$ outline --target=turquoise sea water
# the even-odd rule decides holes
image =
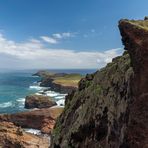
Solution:
[[[7,73],[0,73],[0,113],[11,113],[20,111],[24,110],[24,100],[25,96],[36,92],[38,90],[34,89],[30,89],[29,86],[33,85],[35,82],[39,81],[40,78],[36,77],[32,77],[32,74],[30,73],[20,72],[16,73],[14,72],[11,72]]]
[[[0,72],[0,113],[13,113],[22,111],[26,110],[24,108],[24,104],[25,96],[31,94],[35,93],[39,91],[38,87],[31,87],[37,85],[37,82],[41,79],[38,77],[33,77],[32,74],[36,71],[28,71],[30,72],[22,71],[16,72]],[[55,72],[60,72],[75,73],[79,73],[83,74],[90,73],[94,72],[96,70],[52,70]],[[59,97],[60,99],[60,96],[54,96],[58,98]]]

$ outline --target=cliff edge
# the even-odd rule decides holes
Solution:
[[[147,148],[148,146],[148,85],[148,24],[148,19],[144,20],[137,20],[139,21],[131,20],[121,20],[119,23],[119,27],[121,34],[123,43],[125,46],[125,50],[126,50],[122,56],[113,59],[111,63],[107,64],[107,66],[96,72],[94,74],[88,75],[80,81],[78,89],[74,92],[67,96],[66,101],[66,105],[64,111],[58,119],[56,125],[52,134],[51,145],[52,148]]]

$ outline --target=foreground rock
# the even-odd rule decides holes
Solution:
[[[0,147],[5,148],[48,148],[49,146],[49,140],[46,138],[42,138],[35,135],[24,132],[21,128],[16,126],[12,123],[8,122],[0,122]]]
[[[39,109],[43,108],[47,108],[57,105],[55,101],[53,101],[50,97],[41,95],[29,95],[31,96],[26,96],[25,101],[25,108],[29,109],[36,108],[41,108]]]
[[[148,146],[148,77],[148,21],[136,21],[122,20],[119,24],[123,42],[127,51],[120,57],[116,58],[104,68],[91,75],[88,75],[80,81],[78,90],[67,97],[66,101],[66,105],[64,111],[58,119],[52,135],[51,148],[65,148],[69,147],[78,148],[147,148]]]
[[[30,128],[37,129],[41,130],[42,133],[50,134],[54,126],[56,118],[62,113],[63,109],[62,107],[57,107],[55,108],[51,108],[35,110],[26,112],[22,112],[13,114],[8,114],[0,115],[0,121],[8,121],[13,123],[18,126],[20,126],[24,128]]]

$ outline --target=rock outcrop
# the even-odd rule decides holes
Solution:
[[[64,111],[57,120],[56,125],[52,134],[52,138],[51,145],[52,148],[69,148],[67,147],[76,148],[148,148],[148,84],[148,24],[148,20],[142,21],[138,21],[120,20],[119,25],[120,31],[122,36],[122,40],[126,50],[122,56],[115,58],[105,67],[91,75],[88,75],[80,81],[78,89],[66,98],[66,105]]]
[[[52,100],[53,99],[47,96],[39,95],[28,95],[30,96],[26,96],[25,101],[25,108],[30,109],[37,108],[41,108],[39,109],[43,108],[47,108],[57,105],[57,103],[56,102]]]
[[[46,134],[50,134],[52,129],[53,129],[55,122],[56,118],[62,113],[63,109],[62,107],[54,107],[56,108],[51,108],[35,110],[31,111],[23,112],[12,114],[6,114],[0,115],[0,122],[4,121],[11,122],[18,126],[21,126],[23,128],[30,128],[37,129],[41,130],[41,132]]]
[[[47,71],[40,71],[35,74],[34,75],[34,76],[38,76],[41,77],[41,81],[40,86],[45,87],[50,87],[50,91],[51,90],[62,93],[71,93],[72,91],[77,89],[79,80],[83,77],[79,74],[75,73],[70,74],[64,73],[54,73]]]
[[[46,138],[41,137],[28,133],[24,132],[21,128],[14,125],[13,123],[9,122],[0,122],[0,147],[3,148],[48,148],[50,144],[49,145],[49,140]]]

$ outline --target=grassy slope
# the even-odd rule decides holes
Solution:
[[[78,83],[82,77],[80,74],[70,74],[66,75],[62,77],[55,77],[53,82],[57,84],[59,84],[65,86],[70,86],[77,87],[78,85]]]

